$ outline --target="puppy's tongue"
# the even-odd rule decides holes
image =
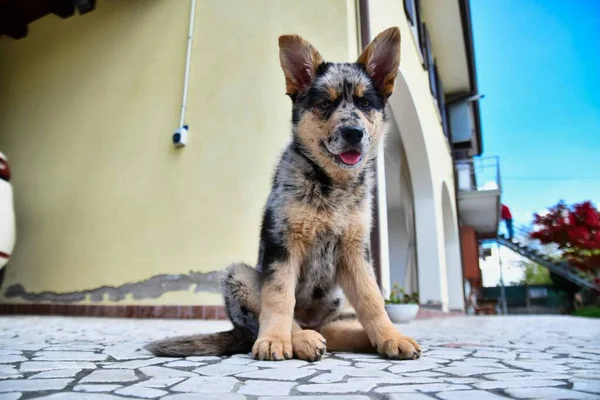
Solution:
[[[361,159],[361,153],[357,151],[352,150],[341,153],[339,156],[342,161],[346,164],[350,165],[354,165],[358,163]]]

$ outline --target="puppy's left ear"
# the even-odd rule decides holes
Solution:
[[[400,58],[400,30],[396,27],[392,27],[379,34],[365,49],[356,62],[364,66],[374,83],[377,91],[388,97],[393,93],[395,81],[398,73]]]

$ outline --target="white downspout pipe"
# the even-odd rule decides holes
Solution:
[[[184,79],[183,94],[181,110],[180,122],[179,124],[180,128],[184,128],[185,117],[187,105],[187,98],[189,82],[189,78],[191,59],[192,48],[192,44],[195,21],[195,14],[196,0],[191,0],[191,5],[189,26],[187,42],[187,49],[185,69]]]

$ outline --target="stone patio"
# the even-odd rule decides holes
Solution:
[[[404,332],[417,338],[423,346],[423,357],[417,361],[389,361],[373,355],[341,353],[329,354],[321,361],[312,364],[297,360],[278,362],[256,362],[244,354],[228,358],[208,357],[154,358],[141,347],[149,341],[171,335],[216,331],[229,328],[228,323],[220,321],[146,320],[49,317],[0,317],[0,399],[95,399],[104,400],[130,398],[176,400],[220,400],[269,399],[338,400],[397,399],[487,400],[506,398],[529,399],[600,399],[600,320],[553,316],[520,317],[462,317],[417,321],[401,327]]]

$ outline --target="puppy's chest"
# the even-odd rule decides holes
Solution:
[[[314,242],[310,244],[304,260],[301,267],[297,289],[297,295],[299,301],[306,302],[312,302],[316,300],[320,300],[328,296],[336,288],[336,268],[339,262],[341,237],[333,232],[326,232],[316,236]]]

